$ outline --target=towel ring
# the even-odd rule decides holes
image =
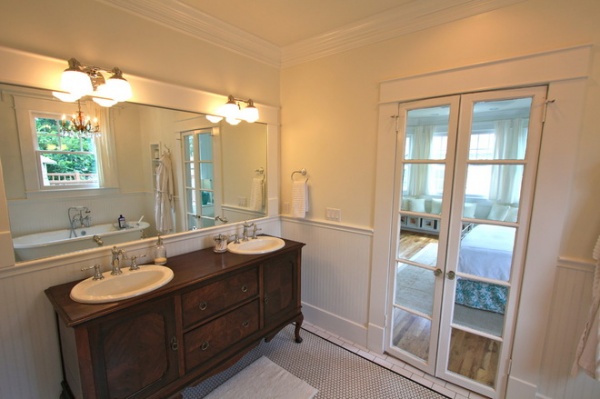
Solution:
[[[291,180],[294,181],[294,175],[297,174],[301,174],[302,176],[306,176],[307,174],[307,170],[304,168],[300,170],[293,171],[291,175]],[[308,178],[306,178],[306,181],[308,181]]]

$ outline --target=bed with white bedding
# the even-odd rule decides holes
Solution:
[[[479,224],[462,238],[459,256],[458,272],[498,280],[509,281],[514,243],[515,233],[515,228],[511,227]],[[504,314],[508,293],[507,287],[465,278],[457,278],[457,285],[455,302],[465,306]]]

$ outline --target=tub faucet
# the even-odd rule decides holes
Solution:
[[[122,272],[120,268],[120,256],[124,255],[123,254],[123,250],[119,250],[116,246],[114,246],[111,251],[112,252],[111,271],[111,275],[118,275],[122,274]]]

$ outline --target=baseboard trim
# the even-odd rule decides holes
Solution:
[[[344,339],[366,348],[367,346],[367,331],[366,327],[351,321],[343,318],[319,308],[306,303],[302,303],[302,312],[307,322],[332,333]]]
[[[537,385],[531,383],[520,379],[513,376],[509,376],[508,384],[506,392],[506,398],[509,399],[513,398],[524,399],[541,399],[537,394]]]

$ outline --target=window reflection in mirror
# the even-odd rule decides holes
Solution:
[[[121,213],[132,226],[139,222],[150,224],[143,231],[144,238],[156,235],[155,198],[157,155],[169,148],[173,159],[174,193],[174,233],[224,223],[215,219],[216,215],[230,223],[262,217],[267,213],[264,197],[257,199],[256,180],[261,179],[262,196],[266,191],[266,150],[267,126],[259,123],[250,124],[243,122],[235,127],[224,123],[212,124],[201,114],[130,103],[121,103],[105,110],[107,117],[99,120],[103,137],[111,136],[113,141],[99,158],[98,172],[102,187],[93,189],[85,188],[59,190],[33,188],[25,181],[28,175],[37,176],[39,164],[36,160],[29,162],[21,150],[23,138],[27,138],[32,155],[36,150],[31,129],[19,129],[17,99],[24,98],[30,104],[42,101],[51,104],[56,115],[71,114],[77,110],[75,103],[63,103],[54,99],[48,91],[0,84],[0,130],[3,136],[0,151],[13,238],[40,232],[59,231],[69,236],[72,225],[68,213],[68,208],[89,209],[87,221],[91,221],[91,226],[106,225],[114,227]],[[205,180],[200,182],[199,203],[221,199],[220,207],[208,213],[212,219],[205,224],[191,225],[186,222],[185,193],[186,184],[183,163],[182,133],[205,129],[211,130],[212,151],[215,165],[221,165],[220,176],[215,173],[209,187]],[[85,241],[86,248],[97,248],[99,243],[93,240],[94,230],[86,228],[85,232],[78,231],[78,237]],[[113,245],[106,238],[103,245]],[[37,110],[34,105],[27,112]],[[140,238],[139,232],[137,236],[127,240]],[[17,261],[25,260],[17,256]]]

